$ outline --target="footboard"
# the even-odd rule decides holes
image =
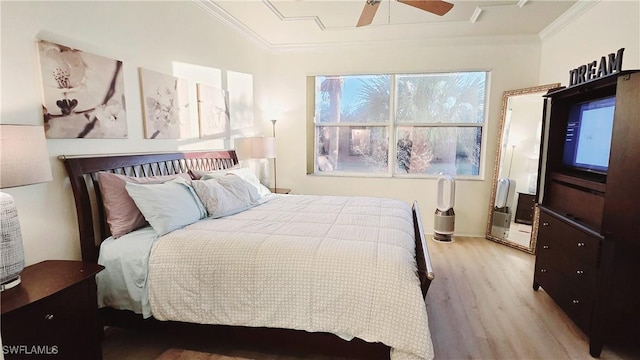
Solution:
[[[435,278],[426,242],[420,213],[417,201],[414,201],[412,209],[413,210],[413,214],[415,237],[416,258],[418,270],[418,274],[420,281],[422,294],[425,298],[432,280]]]

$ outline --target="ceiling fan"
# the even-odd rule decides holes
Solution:
[[[441,16],[447,13],[453,6],[453,4],[442,0],[395,0],[401,3]],[[366,3],[356,26],[359,27],[371,24],[377,10],[382,0],[366,0]]]

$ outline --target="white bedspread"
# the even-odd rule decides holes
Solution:
[[[357,337],[370,342],[381,342],[391,347],[391,359],[432,359],[433,352],[426,311],[416,271],[414,233],[411,209],[405,202],[379,198],[289,195],[275,196],[264,204],[227,218],[204,220],[163,236],[154,243],[149,262],[148,291],[152,314],[157,319],[202,323],[296,329],[314,332],[328,332],[348,337]]]

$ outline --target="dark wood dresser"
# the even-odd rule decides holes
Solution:
[[[541,207],[537,247],[538,251],[535,271],[536,277],[535,289],[541,286],[553,297],[556,302],[585,333],[590,333],[591,319],[591,313],[596,293],[597,278],[600,265],[599,261],[603,238],[597,233],[576,222],[566,220],[559,214],[546,208]]]
[[[640,232],[640,188],[637,184],[640,171],[640,70],[618,72],[609,76],[546,94],[544,128],[546,140],[543,146],[544,162],[539,174],[541,192],[538,196],[540,213],[533,286],[535,290],[542,288],[589,338],[589,353],[597,358],[605,344],[637,347],[640,342]],[[580,104],[615,97],[615,105],[608,166],[604,171],[585,170],[567,165],[567,149],[571,149],[578,136],[569,114]],[[610,121],[610,119],[593,116],[588,121]],[[608,147],[602,146],[594,151],[604,154]]]
[[[75,261],[49,260],[25,268],[21,275],[22,280],[21,284],[1,293],[1,324],[4,355],[6,359],[102,359],[101,341],[102,331],[97,319],[97,305],[95,275],[104,268],[100,265]]]

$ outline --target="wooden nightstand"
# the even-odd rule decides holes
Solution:
[[[97,300],[95,274],[105,268],[101,265],[76,261],[48,260],[25,268],[21,275],[22,280],[21,284],[1,293],[1,326],[4,355],[6,359],[33,359],[40,358],[63,359],[102,359],[101,340],[103,334],[97,318]]]
[[[269,188],[269,189],[272,193],[283,194],[289,194],[291,191],[291,189],[283,188]]]
[[[532,225],[533,221],[533,217],[535,209],[535,194],[518,193],[518,198],[514,222],[523,224]]]

